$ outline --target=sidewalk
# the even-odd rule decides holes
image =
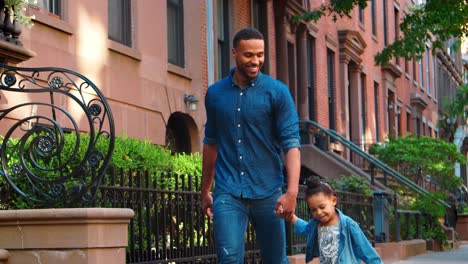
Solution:
[[[444,252],[434,252],[428,251],[427,253],[416,256],[402,261],[392,263],[394,264],[438,264],[442,263],[447,264],[468,264],[468,243],[464,242],[458,249]]]

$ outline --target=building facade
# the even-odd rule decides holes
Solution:
[[[114,113],[117,134],[125,133],[131,137],[149,140],[156,144],[168,145],[176,152],[192,152],[201,150],[205,118],[204,95],[208,86],[226,75],[234,65],[231,54],[233,35],[241,28],[251,26],[258,28],[265,35],[267,56],[263,71],[287,84],[295,101],[300,119],[316,121],[321,125],[339,132],[364,149],[391,136],[412,134],[439,137],[440,132],[437,126],[442,99],[452,94],[461,83],[461,60],[458,54],[447,50],[434,52],[428,43],[426,52],[421,57],[410,60],[395,58],[386,66],[375,66],[374,55],[400,36],[399,25],[410,8],[422,3],[412,0],[400,0],[368,1],[367,8],[355,8],[350,15],[340,18],[324,17],[316,22],[291,23],[291,19],[296,15],[318,7],[323,1],[293,0],[201,0],[197,1],[169,0],[163,1],[141,0],[96,1],[42,0],[35,6],[29,6],[27,13],[35,16],[32,30],[24,29],[20,37],[23,48],[36,54],[18,65],[25,67],[57,66],[77,71],[93,80],[107,97]],[[338,145],[334,151],[341,152]]]
[[[131,137],[149,140],[158,145],[168,145],[176,152],[186,152],[199,151],[205,118],[203,107],[203,88],[206,84],[206,40],[202,36],[206,35],[206,16],[204,1],[160,1],[142,0],[96,1],[42,0],[35,6],[30,5],[25,14],[34,16],[32,29],[23,29],[20,37],[22,48],[35,54],[29,59],[19,63],[20,67],[58,67],[65,68],[81,73],[95,83],[107,98],[113,112],[117,135],[125,134]]]

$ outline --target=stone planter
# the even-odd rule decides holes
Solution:
[[[130,209],[104,208],[79,208],[75,209],[48,209],[26,210],[12,210],[0,211],[0,248],[8,250],[9,254],[8,264],[15,264],[26,263],[30,264],[51,263],[81,264],[85,263],[94,264],[101,263],[124,264],[126,248],[128,241],[128,223],[135,213]]]

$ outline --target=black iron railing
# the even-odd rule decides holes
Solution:
[[[35,203],[48,207],[60,204],[70,206],[93,199],[101,178],[105,173],[113,151],[115,138],[113,120],[109,105],[100,90],[88,79],[80,74],[70,70],[58,68],[20,68],[0,64],[0,121],[4,135],[0,140],[0,187],[5,188],[9,187],[24,197]]]
[[[117,171],[110,170],[100,187],[97,197],[92,205],[100,207],[131,208],[136,213],[129,226],[129,245],[127,249],[127,263],[217,263],[216,250],[215,251],[212,220],[202,213],[199,197],[200,193],[200,177],[185,175],[177,175],[170,173],[156,173],[152,174],[146,173]],[[260,258],[253,230],[249,225],[246,237],[246,252],[245,263],[258,263]]]
[[[350,155],[350,162],[369,172],[371,179],[371,183],[374,184],[375,177],[379,171],[383,177],[382,181],[385,186],[388,186],[389,178],[408,188],[416,193],[429,198],[439,204],[449,207],[447,203],[439,199],[423,188],[408,178],[379,160],[365,151],[345,137],[334,130],[327,129],[321,126],[316,122],[308,120],[301,120],[302,139],[303,143],[308,144],[312,142],[310,138],[314,138],[314,142],[321,150],[328,151],[330,142],[336,144],[338,143],[348,151]]]

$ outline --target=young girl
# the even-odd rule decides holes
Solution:
[[[307,222],[294,215],[285,219],[292,222],[294,226],[294,230],[296,234],[307,236],[306,257],[306,263],[319,256],[320,264],[336,264],[334,263],[358,264],[362,261],[373,264],[378,263],[383,263],[380,257],[369,242],[357,223],[335,207],[337,200],[335,192],[331,186],[324,182],[314,179],[309,182],[306,192],[306,200],[313,219]]]

